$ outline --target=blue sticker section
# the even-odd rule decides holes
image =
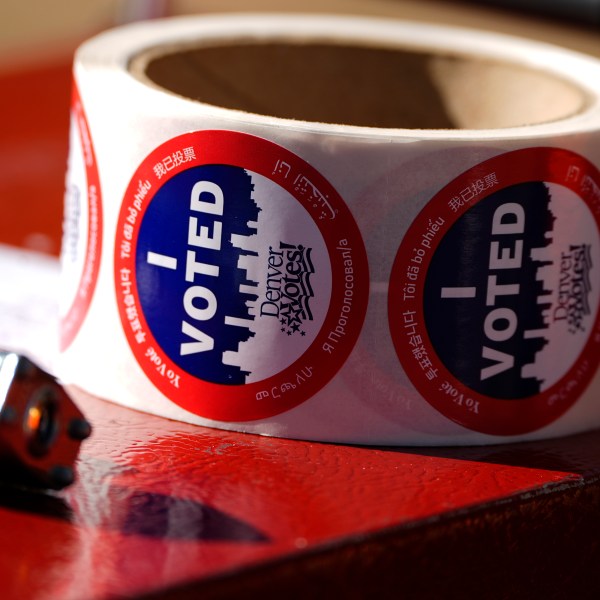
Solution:
[[[531,250],[548,246],[552,241],[552,231],[555,218],[549,208],[550,194],[547,186],[540,182],[531,182],[511,186],[495,192],[468,210],[450,229],[438,246],[428,269],[424,293],[424,312],[427,331],[435,351],[446,367],[457,379],[475,391],[497,399],[521,399],[540,393],[542,382],[534,377],[522,377],[522,367],[534,363],[538,354],[547,343],[547,325],[542,314],[551,307],[551,296],[538,272],[548,262],[534,259],[540,254]]]
[[[253,185],[251,175],[243,169],[226,165],[205,165],[191,168],[176,175],[162,185],[148,206],[141,224],[136,249],[136,278],[141,306],[147,323],[160,347],[175,363],[189,374],[209,382],[234,385],[243,384],[249,372],[237,366],[223,363],[223,352],[229,351],[237,352],[239,343],[247,340],[255,334],[250,329],[254,317],[250,315],[247,302],[257,300],[257,294],[251,293],[257,282],[248,281],[246,270],[238,268],[238,259],[253,252],[234,246],[232,242],[236,235],[247,237],[255,234],[260,210],[253,199]]]

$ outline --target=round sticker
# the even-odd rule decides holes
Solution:
[[[422,396],[445,416],[470,429],[494,435],[509,435],[530,432],[554,421],[578,400],[598,367],[600,338],[598,272],[600,265],[600,172],[585,159],[571,152],[552,148],[530,148],[507,153],[486,161],[462,174],[438,193],[418,215],[401,244],[392,269],[388,302],[389,322],[395,349],[407,374]]]
[[[96,159],[87,121],[76,86],[74,87],[71,113],[69,165],[66,184],[65,203],[61,257],[62,281],[61,290],[60,349],[64,350],[72,343],[88,310],[95,287],[98,275],[102,241],[102,200]]]
[[[124,330],[137,361],[157,388],[186,410],[207,418],[226,421],[254,420],[284,412],[309,398],[332,378],[345,361],[355,343],[363,323],[368,299],[368,269],[364,245],[355,221],[340,196],[318,172],[300,158],[265,139],[230,131],[203,131],[178,136],[159,147],[145,159],[130,182],[120,211],[115,252],[115,274],[117,301]]]

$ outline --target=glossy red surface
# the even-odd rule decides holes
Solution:
[[[598,460],[599,435],[589,434],[554,442],[456,450],[374,449],[275,439],[206,429],[146,415],[78,394],[78,402],[95,427],[92,438],[86,442],[78,464],[79,482],[62,493],[45,495],[3,490],[0,506],[2,541],[0,548],[0,579],[5,584],[3,598],[105,598],[118,594],[133,595],[227,572],[272,559],[300,553],[391,527],[412,526],[475,507],[530,494],[543,494],[559,487],[581,485],[585,478],[600,475]]]
[[[95,429],[79,456],[77,484],[59,493],[36,493],[0,484],[0,597],[4,600],[36,599],[59,600],[90,599],[155,594],[184,584],[226,586],[259,569],[283,579],[296,597],[305,592],[301,585],[326,585],[326,579],[310,579],[319,567],[336,581],[355,581],[348,564],[361,565],[368,586],[380,582],[368,577],[403,577],[421,587],[433,579],[487,580],[486,570],[478,567],[488,551],[508,558],[523,545],[536,565],[537,555],[551,554],[539,532],[568,545],[567,529],[549,508],[561,503],[576,507],[570,513],[581,518],[591,544],[582,556],[572,555],[573,564],[598,565],[598,519],[600,468],[600,431],[553,441],[506,446],[456,449],[378,449],[275,439],[218,431],[174,422],[135,412],[78,393],[74,396]],[[1,240],[23,246],[31,232],[47,234],[57,252],[66,146],[69,69],[66,64],[2,77],[1,109],[9,116],[0,132]],[[500,542],[490,541],[478,526],[482,521],[496,523]],[[441,547],[449,567],[419,561]],[[503,573],[495,579],[500,582],[529,578],[530,572]],[[457,556],[463,553],[473,561],[456,572]],[[535,514],[550,515],[555,521],[535,521]],[[541,578],[550,582],[549,566]],[[45,97],[44,115],[38,100]]]

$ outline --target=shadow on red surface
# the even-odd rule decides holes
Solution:
[[[459,460],[550,471],[558,471],[576,476],[600,476],[599,451],[600,432],[593,431],[555,439],[510,444],[508,445],[459,447],[417,448],[404,449],[392,448],[385,448],[390,452],[402,452],[407,451],[417,455]]]

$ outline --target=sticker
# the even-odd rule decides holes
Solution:
[[[368,296],[368,271],[365,248],[356,223],[341,197],[316,170],[292,153],[264,139],[232,131],[203,131],[182,135],[161,145],[142,162],[126,192],[118,222],[115,255],[115,276],[117,301],[124,330],[136,359],[155,386],[184,409],[207,418],[225,421],[247,421],[279,414],[310,398],[334,376],[352,350],[364,321]]]
[[[600,247],[600,172],[584,158],[571,152],[552,148],[530,148],[507,153],[486,161],[464,173],[439,192],[418,215],[401,244],[392,269],[388,308],[390,327],[396,352],[410,379],[425,399],[445,416],[470,429],[494,435],[509,435],[530,432],[554,421],[578,400],[596,371],[600,357],[599,289]]]
[[[96,159],[87,121],[78,92],[74,85],[72,104],[69,147],[69,162],[66,185],[61,258],[62,279],[61,283],[60,330],[59,339],[60,349],[65,350],[73,341],[87,313],[97,281],[102,245],[102,200]]]

